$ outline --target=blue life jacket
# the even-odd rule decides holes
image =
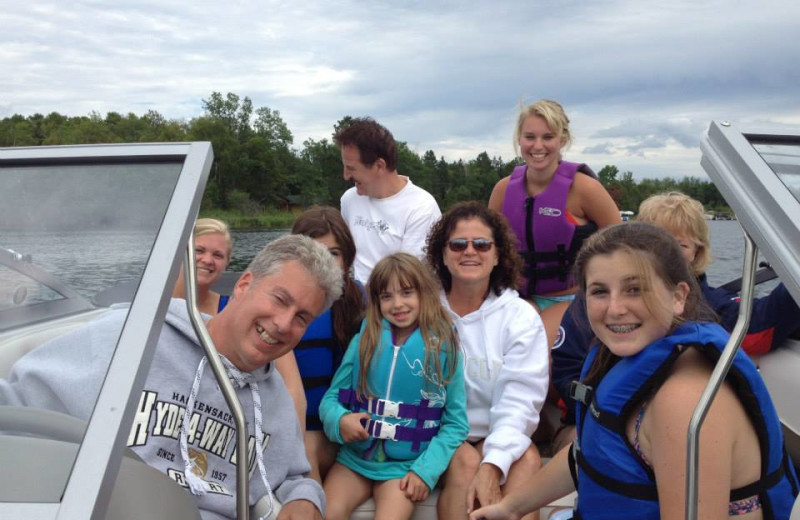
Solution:
[[[513,171],[506,189],[502,210],[517,238],[517,247],[524,262],[523,272],[524,280],[519,292],[524,296],[539,295],[567,289],[574,285],[571,269],[574,259],[584,240],[598,229],[596,224],[576,225],[574,219],[568,218],[566,200],[577,171],[595,177],[594,173],[587,165],[561,161],[547,188],[535,197],[527,196],[526,175],[527,165],[517,166]]]
[[[333,376],[341,361],[342,351],[334,335],[331,309],[329,309],[310,324],[294,351],[302,381],[307,402],[306,425],[306,430],[322,430],[322,425],[319,415],[319,406],[324,394],[330,386]]]
[[[649,345],[638,354],[620,359],[606,374],[594,390],[576,383],[578,441],[574,442],[570,464],[571,468],[577,467],[578,507],[576,518],[595,519],[618,518],[660,518],[659,505],[654,472],[641,458],[628,440],[625,429],[628,419],[663,383],[679,355],[686,350],[677,346],[694,347],[716,363],[730,335],[718,324],[688,322],[682,325],[671,335]],[[735,390],[757,433],[761,449],[761,475],[759,480],[742,488],[731,491],[730,501],[740,500],[755,495],[759,495],[764,519],[788,518],[798,491],[797,477],[785,447],[779,418],[762,379],[752,361],[740,350],[737,354],[726,380]],[[582,380],[599,351],[596,345],[590,352],[583,367]]]

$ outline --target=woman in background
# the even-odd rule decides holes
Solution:
[[[495,185],[489,200],[488,207],[506,216],[517,239],[516,246],[524,260],[523,271],[524,280],[519,293],[534,303],[539,311],[547,333],[549,348],[554,345],[562,317],[577,290],[570,272],[574,259],[584,240],[598,229],[621,222],[618,208],[609,194],[587,166],[562,160],[562,152],[572,141],[568,118],[560,104],[552,100],[542,99],[524,108],[519,114],[515,131],[515,147],[525,163],[516,167],[511,175],[502,179]]]
[[[211,290],[211,286],[218,281],[230,262],[232,253],[233,241],[227,224],[220,220],[209,218],[201,218],[196,221],[194,231],[197,289],[197,301],[198,307],[201,312],[210,316],[216,315],[226,304],[229,297],[218,293]],[[181,269],[178,280],[174,288],[172,297],[186,299],[186,292],[184,270]]]

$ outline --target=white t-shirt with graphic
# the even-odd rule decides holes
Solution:
[[[387,255],[397,252],[406,252],[422,259],[424,255],[423,249],[430,229],[442,216],[437,203],[433,196],[423,189],[414,185],[408,177],[401,176],[407,181],[405,187],[394,195],[381,199],[358,195],[355,187],[349,188],[341,198],[341,212],[353,236],[357,251],[354,264],[355,278],[363,283],[367,282],[370,274],[377,262]]]

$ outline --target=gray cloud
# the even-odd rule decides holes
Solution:
[[[0,93],[0,115],[58,112],[82,116],[93,110],[143,113],[155,109],[168,118],[192,118],[202,113],[202,100],[215,90],[249,96],[255,105],[279,110],[300,144],[305,138],[329,138],[334,123],[345,115],[372,115],[418,151],[432,149],[449,160],[472,158],[482,151],[508,159],[513,155],[511,137],[518,104],[549,96],[562,102],[569,113],[577,142],[570,153],[595,162],[630,164],[633,171],[687,171],[698,156],[697,143],[711,118],[745,123],[756,120],[800,124],[800,99],[796,94],[800,78],[800,46],[789,45],[800,31],[800,3],[784,0],[737,5],[721,0],[703,2],[676,0],[667,4],[644,4],[630,0],[613,0],[601,3],[506,1],[490,2],[358,1],[294,3],[244,0],[231,3],[122,0],[111,5],[89,1],[72,2],[68,10],[56,2],[10,3],[0,19]]]

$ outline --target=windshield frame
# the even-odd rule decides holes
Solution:
[[[119,163],[176,162],[183,165],[157,234],[95,405],[60,503],[0,503],[0,518],[36,518],[83,519],[104,516],[119,469],[127,437],[152,359],[190,232],[193,228],[213,159],[211,144],[207,142],[185,143],[119,144],[13,148],[0,149],[0,181],[2,181],[2,167],[9,166]]]

